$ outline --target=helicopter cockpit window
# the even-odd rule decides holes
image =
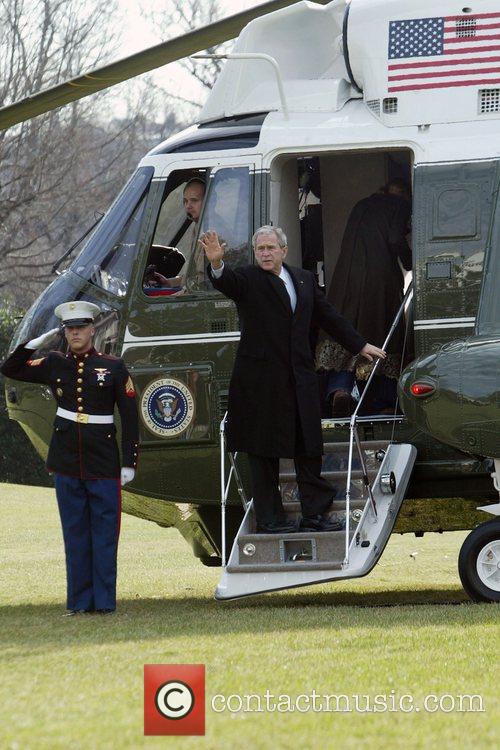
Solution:
[[[225,243],[225,261],[233,268],[249,263],[250,231],[250,210],[251,206],[250,195],[250,179],[248,167],[220,168],[212,178],[211,184],[201,222],[200,235],[209,230],[216,231],[221,243]],[[206,277],[206,268],[207,264],[204,255],[199,263],[192,262],[188,272],[188,288],[204,288],[207,284],[211,288],[210,283]]]
[[[213,290],[206,273],[207,263],[203,252],[198,243],[199,236],[209,229],[215,230],[225,245],[226,258],[233,267],[247,263],[248,259],[250,224],[250,177],[248,168],[221,168],[209,178],[208,170],[172,172],[168,179],[155,233],[148,257],[143,279],[143,292],[149,296],[176,296]]]
[[[142,167],[134,174],[96,229],[71,268],[77,274],[99,287],[118,297],[122,297],[126,295],[133,263],[137,254],[139,234],[150,182],[154,171],[152,167]]]
[[[198,233],[199,219],[202,213],[206,190],[207,170],[178,170],[171,173],[167,181],[156,228],[148,256],[142,284],[144,293],[149,296],[168,296],[184,294],[186,290],[186,270],[189,266],[191,257],[195,249]]]

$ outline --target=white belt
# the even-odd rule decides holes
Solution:
[[[74,412],[58,407],[56,412],[57,416],[73,421],[84,424],[88,423],[95,424],[110,424],[114,422],[114,415],[91,415],[83,413]]]

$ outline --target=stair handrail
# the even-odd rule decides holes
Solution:
[[[365,507],[369,504],[371,508],[375,519],[377,518],[377,510],[376,505],[363,454],[363,450],[360,442],[357,427],[358,413],[370,385],[381,361],[379,358],[375,363],[355,409],[350,419],[349,430],[350,428],[349,442],[348,465],[346,480],[346,488],[345,497],[346,501],[345,510],[345,557],[342,566],[347,567],[349,563],[350,533],[350,492],[352,472],[352,463],[354,444],[356,445],[361,464],[364,484],[368,492],[368,498]],[[381,349],[385,350],[394,333],[403,314],[407,303],[413,298],[413,282],[410,283]]]
[[[227,500],[233,476],[245,511],[246,511],[249,505],[236,462],[238,456],[238,452],[233,453],[229,452],[228,453],[231,466],[226,483],[226,470],[225,457],[226,453],[225,426],[227,415],[227,410],[223,418],[220,423],[219,431],[220,437],[220,476],[221,498],[221,554],[222,568],[226,567],[226,510]]]
[[[220,441],[220,476],[221,498],[221,564],[224,569],[226,566],[226,502],[227,498],[225,482],[225,422],[227,415],[227,411],[226,411],[220,423],[219,433]]]

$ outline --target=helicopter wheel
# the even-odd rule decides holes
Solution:
[[[500,518],[482,523],[470,533],[464,542],[460,551],[458,563],[459,573],[462,584],[466,592],[474,601],[483,602],[500,602]]]

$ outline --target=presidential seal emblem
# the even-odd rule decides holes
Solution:
[[[149,431],[158,436],[165,437],[172,437],[180,435],[189,427],[193,420],[195,411],[193,395],[187,386],[180,381],[173,379],[158,379],[150,383],[143,393],[141,401],[141,414],[144,422]]]

